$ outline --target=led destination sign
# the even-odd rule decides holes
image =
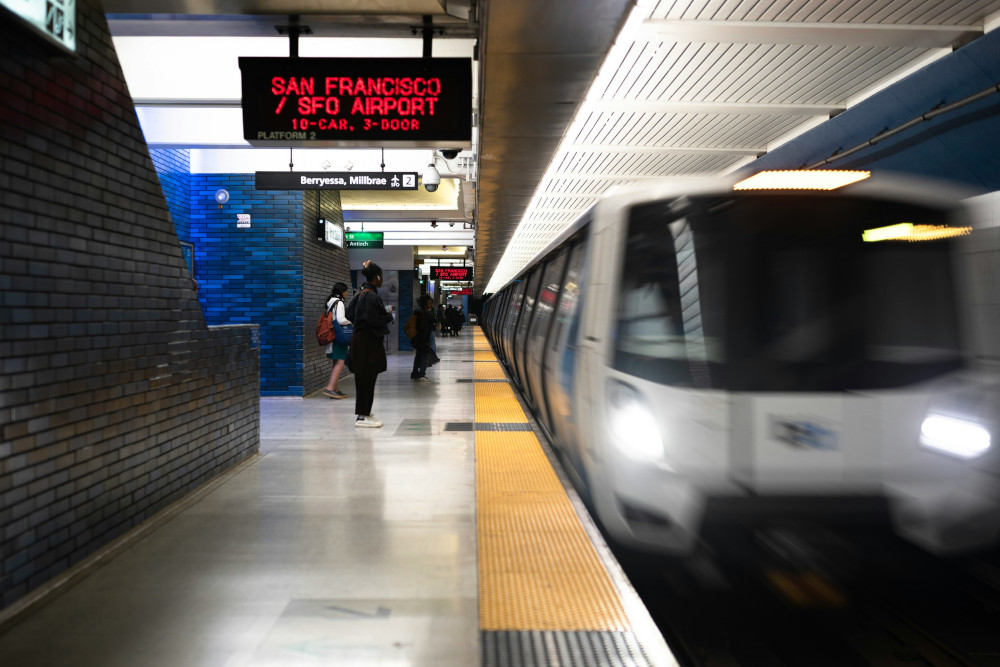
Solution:
[[[261,190],[417,190],[417,172],[255,172],[255,189]]]
[[[240,57],[239,61],[242,77],[242,99],[244,138],[254,145],[312,146],[393,145],[407,147],[445,147],[466,148],[471,146],[471,111],[472,93],[471,60],[463,58],[268,58]]]
[[[431,280],[446,280],[465,281],[472,280],[472,267],[447,266],[431,266]]]

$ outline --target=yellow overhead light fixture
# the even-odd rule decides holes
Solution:
[[[893,240],[910,242],[931,241],[967,235],[972,231],[972,227],[953,227],[941,225],[916,225],[912,223],[901,223],[894,225],[866,230],[862,234],[863,242],[876,242]]]
[[[784,171],[764,171],[737,183],[733,186],[733,190],[772,190],[776,189],[809,190],[833,190],[870,177],[871,172],[867,171],[841,170],[786,170]]]

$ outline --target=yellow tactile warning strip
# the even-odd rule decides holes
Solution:
[[[489,361],[497,361],[495,354],[489,350],[483,351],[474,351],[474,361],[486,362]]]
[[[474,363],[474,380],[501,380],[506,379],[503,369],[498,363]]]
[[[508,383],[475,383],[475,413],[477,422],[496,423],[524,423],[529,422],[512,389]]]
[[[629,628],[629,624],[618,595],[533,432],[476,432],[480,615],[481,630],[620,630]]]
[[[631,627],[615,588],[535,434],[529,431],[477,431],[475,435],[481,631],[553,630],[562,631],[627,630]],[[476,422],[482,423],[526,423],[526,417],[508,383],[479,383],[475,385]],[[476,364],[476,379],[490,367],[495,367],[499,379],[504,377],[499,364]]]

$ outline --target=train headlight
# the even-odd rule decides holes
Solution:
[[[664,451],[661,435],[655,416],[641,395],[635,388],[620,382],[612,381],[608,386],[607,413],[609,428],[615,444],[618,449],[631,458],[636,459],[659,459],[663,457]]]
[[[983,454],[991,447],[991,437],[989,431],[979,424],[963,419],[937,414],[930,414],[924,420],[921,427],[920,441],[923,446],[966,459],[974,458]]]

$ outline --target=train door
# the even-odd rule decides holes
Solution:
[[[551,429],[569,461],[574,475],[585,489],[587,483],[579,437],[573,407],[581,315],[582,290],[587,243],[586,239],[568,250],[565,274],[552,328],[547,343],[547,350],[544,360],[545,367],[544,380]]]
[[[565,245],[547,265],[542,276],[536,310],[528,335],[526,343],[527,354],[530,361],[527,368],[527,383],[534,398],[536,408],[543,422],[551,431],[551,424],[546,406],[548,400],[543,383],[543,374],[547,349],[546,342],[554,320],[555,309],[559,296],[568,250]]]

